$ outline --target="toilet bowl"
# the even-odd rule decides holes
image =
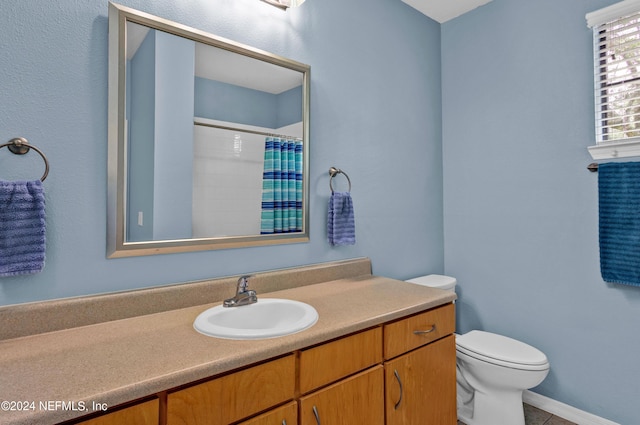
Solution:
[[[456,334],[457,398],[458,419],[469,425],[525,425],[522,401],[522,392],[539,384],[545,379],[549,371],[550,365],[544,353],[525,343],[502,335],[476,330],[460,335]],[[451,277],[439,275],[429,275],[407,280],[411,283],[455,291],[456,279]]]
[[[474,330],[465,334],[456,336],[456,352],[459,377],[458,391],[462,393],[458,400],[464,400],[464,392],[472,395],[472,399],[458,406],[459,419],[469,425],[485,425],[496,424],[525,425],[522,401],[522,392],[539,384],[546,378],[550,367],[546,356],[536,348],[517,340],[493,333]]]

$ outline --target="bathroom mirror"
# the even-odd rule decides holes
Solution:
[[[308,241],[309,112],[310,66],[119,5],[109,2],[108,223],[107,254],[110,258],[302,242]]]

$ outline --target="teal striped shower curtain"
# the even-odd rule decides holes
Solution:
[[[261,234],[276,234],[302,231],[302,168],[303,146],[300,140],[275,137],[266,137],[265,143],[261,221]]]

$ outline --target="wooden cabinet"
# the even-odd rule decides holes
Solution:
[[[159,402],[157,398],[149,401],[141,403],[128,407],[91,419],[80,422],[77,425],[121,425],[125,424],[130,425],[157,425],[159,420]]]
[[[455,337],[451,335],[401,356],[385,363],[386,401],[386,425],[422,425],[426,424],[443,425],[453,425],[457,424],[456,399]]]
[[[455,326],[453,304],[449,304],[435,309],[384,325],[385,380],[386,386],[385,400],[387,425],[421,425],[425,424],[452,425],[457,424],[456,399],[456,359],[454,331]]]
[[[157,398],[85,421],[82,425],[298,425],[351,425],[356,424],[381,425],[456,425],[456,365],[453,304],[449,304],[297,351],[288,355],[214,377],[209,380],[159,394],[162,404]]]
[[[334,383],[300,398],[300,425],[335,424],[352,424],[356,423],[398,425],[453,425],[457,424],[456,409],[456,361],[454,332],[455,324],[453,303],[443,306],[302,351],[300,355],[300,367],[299,390],[304,394],[329,383]],[[375,364],[379,365],[345,379],[343,378]],[[384,370],[379,366],[384,360]]]
[[[227,425],[293,399],[295,388],[295,355],[291,355],[232,373],[221,377],[168,394],[167,399],[167,425]]]
[[[298,425],[298,414],[297,416],[298,407],[296,402],[292,402],[279,408],[276,408],[266,413],[249,420],[241,422],[239,425]]]
[[[365,424],[370,425],[384,425],[384,387],[382,366],[378,365],[363,372],[305,396],[300,399],[300,425],[318,425],[322,424],[339,425]]]

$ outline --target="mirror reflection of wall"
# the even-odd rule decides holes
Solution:
[[[265,145],[265,137],[271,133],[299,139],[303,138],[303,73],[127,21],[127,54],[126,119],[128,124],[127,215],[126,241],[130,242],[260,235]]]
[[[184,239],[191,237],[191,210],[187,208],[192,202],[190,191],[183,188],[191,186],[193,149],[194,73],[195,42],[190,40],[128,22],[127,29],[137,37],[131,37],[127,52],[127,101],[128,147],[127,194],[128,218],[127,241]]]

